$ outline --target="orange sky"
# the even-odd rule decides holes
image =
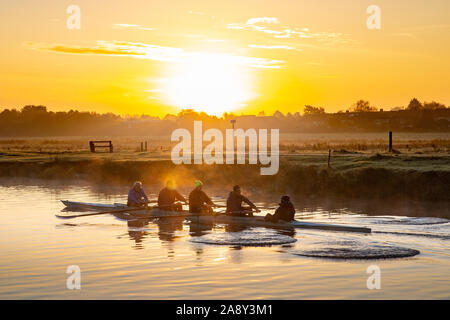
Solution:
[[[345,110],[358,99],[367,99],[374,105],[386,109],[407,104],[412,96],[426,101],[437,100],[449,106],[450,44],[450,2],[446,0],[372,1],[353,0],[203,1],[75,0],[71,1],[30,0],[26,1],[4,1],[0,3],[1,46],[0,57],[0,107],[21,107],[27,104],[43,104],[54,110],[76,109],[103,112],[161,115],[178,112],[182,108],[192,108],[214,114],[230,111],[237,113],[255,113],[264,110],[267,115],[277,110],[284,112],[301,111],[305,103],[324,107],[329,112]],[[66,26],[67,8],[72,3],[81,8],[81,30],[69,30]],[[366,8],[373,3],[381,7],[381,30],[368,30]]]

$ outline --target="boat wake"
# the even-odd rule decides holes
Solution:
[[[253,229],[251,230],[246,230],[238,232],[228,232],[212,233],[199,237],[190,239],[191,242],[215,245],[249,246],[266,246],[279,245],[293,243],[297,241],[295,238],[277,233],[276,231],[268,230],[258,231]]]
[[[320,241],[312,243],[313,249],[297,249],[291,250],[292,254],[301,256],[322,258],[339,259],[386,259],[407,257],[411,257],[420,254],[418,250],[391,245],[375,242],[366,243],[356,240],[343,240],[341,241]]]
[[[385,220],[380,220],[375,223],[380,224],[388,224],[409,225],[428,225],[441,224],[445,224],[450,222],[450,220],[441,218],[427,217],[408,217],[406,218],[396,218]]]
[[[373,231],[373,233],[386,234],[390,234],[402,236],[413,236],[431,238],[435,238],[443,240],[450,240],[450,235],[433,234],[429,233],[423,233],[407,232],[403,232],[385,231]]]

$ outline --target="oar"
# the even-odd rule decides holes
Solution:
[[[261,209],[272,210],[272,209],[276,209],[276,207],[262,207],[264,208],[259,209],[261,208],[257,208],[257,210],[261,211]],[[214,206],[213,204],[213,207],[220,208],[227,208],[227,205],[219,205],[215,204]],[[248,207],[249,209],[252,207]]]
[[[227,214],[226,209],[225,211],[215,212],[214,211],[214,215],[218,215]],[[252,210],[249,212],[261,212],[259,208],[256,209],[259,211],[257,211],[253,208],[249,207],[247,208]],[[233,212],[228,212],[228,214],[233,214],[242,213],[242,211],[231,211]],[[226,208],[226,206],[225,206],[221,206],[219,207]],[[250,217],[252,216],[248,216],[246,217]],[[257,217],[256,215],[255,217]]]
[[[82,217],[99,215],[115,213],[119,213],[126,212],[142,210],[150,210],[158,208],[160,208],[160,206],[155,206],[153,207],[144,207],[130,208],[118,210],[113,210],[100,212],[87,214],[72,215],[66,216],[68,215],[55,215],[56,217],[65,219],[69,219],[78,217]]]
[[[220,208],[225,208],[228,206],[224,205],[219,205],[215,204],[210,206],[213,206],[211,207]],[[184,202],[186,203],[182,203],[185,205],[189,205],[189,202]]]

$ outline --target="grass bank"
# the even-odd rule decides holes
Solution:
[[[445,155],[436,156],[366,155],[355,154],[349,155],[334,156],[332,160],[332,168],[327,168],[327,155],[299,155],[282,157],[278,174],[274,176],[261,176],[259,167],[247,165],[185,165],[177,166],[168,160],[136,161],[124,160],[96,159],[84,160],[67,158],[63,159],[55,158],[44,161],[9,160],[0,161],[0,177],[22,177],[68,181],[73,180],[85,180],[92,183],[103,184],[129,184],[138,179],[147,184],[163,183],[170,178],[175,179],[180,187],[190,188],[194,179],[200,179],[209,185],[227,190],[236,183],[249,188],[275,194],[288,193],[297,197],[311,197],[334,196],[343,198],[396,200],[401,198],[424,201],[450,201],[450,194],[447,189],[450,184],[450,157]]]

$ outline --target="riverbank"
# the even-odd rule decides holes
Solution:
[[[315,197],[330,196],[357,199],[381,199],[385,201],[394,200],[402,198],[423,201],[450,201],[448,190],[450,183],[450,156],[445,154],[425,155],[360,154],[356,153],[348,154],[334,153],[328,168],[328,154],[292,154],[288,153],[280,155],[280,169],[278,175],[261,177],[259,167],[254,165],[175,165],[164,155],[149,160],[144,153],[141,158],[135,154],[128,157],[120,157],[119,153],[110,158],[107,154],[68,154],[53,156],[47,155],[41,158],[8,155],[0,156],[0,177],[13,178],[21,177],[63,181],[80,180],[98,184],[130,184],[137,179],[147,184],[162,184],[169,178],[176,180],[181,188],[189,188],[193,180],[201,179],[209,186],[228,190],[235,184],[275,194],[287,193],[300,197]]]

